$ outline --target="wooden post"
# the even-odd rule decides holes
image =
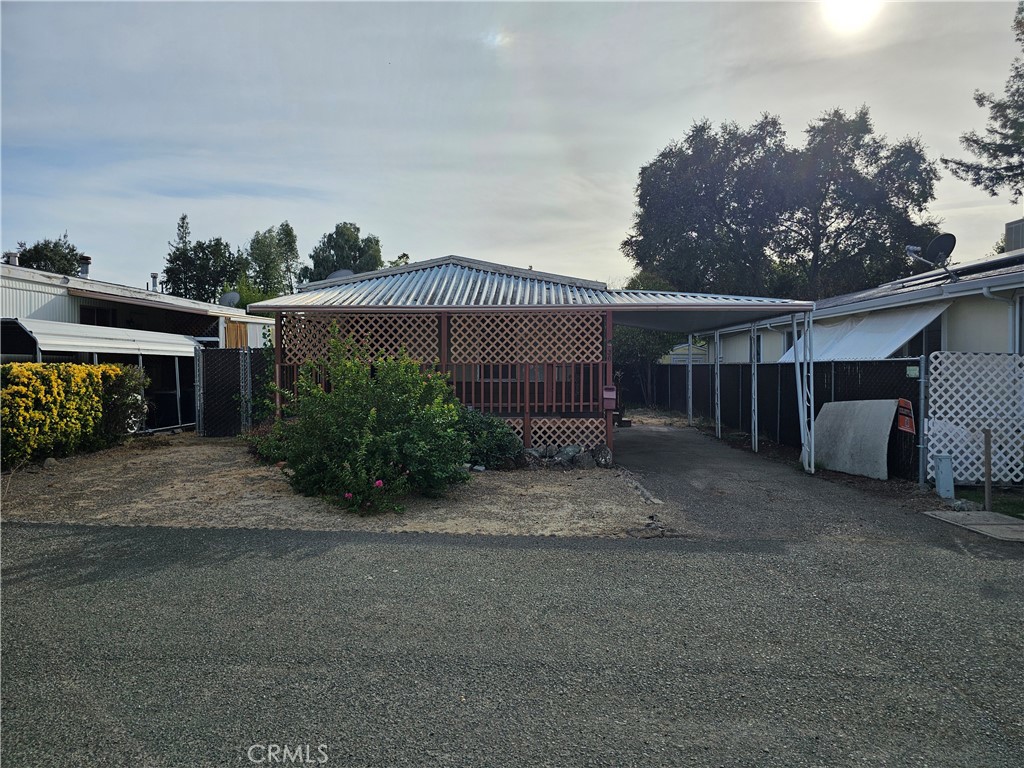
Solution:
[[[532,448],[531,422],[530,411],[531,370],[529,364],[524,363],[523,366],[525,382],[524,391],[523,432],[523,441],[525,449]]]
[[[448,344],[449,324],[449,312],[442,312],[439,314],[440,332],[440,349],[439,360],[442,372],[448,372],[449,357]]]
[[[613,385],[613,352],[612,337],[613,327],[612,314],[611,310],[605,310],[605,379],[604,384],[608,386]],[[613,450],[613,409],[605,409],[606,444],[610,450]],[[600,393],[602,406],[603,406],[603,391]]]
[[[991,428],[983,428],[984,444],[984,452],[983,456],[984,462],[984,510],[988,512],[992,512],[992,477],[991,454]]]
[[[282,313],[278,311],[275,315],[274,343],[275,349],[275,418],[280,419],[282,415],[282,402],[281,397],[283,348],[282,319]]]

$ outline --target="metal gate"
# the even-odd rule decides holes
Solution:
[[[251,429],[261,399],[266,396],[271,364],[263,349],[198,349],[195,358],[196,402],[196,429],[198,434],[208,437],[236,436]]]

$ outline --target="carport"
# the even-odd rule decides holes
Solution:
[[[291,389],[302,364],[324,358],[333,334],[352,337],[373,355],[392,355],[400,350],[450,376],[457,397],[466,405],[508,420],[527,446],[551,444],[612,445],[612,414],[615,400],[612,367],[614,325],[696,334],[749,323],[753,334],[758,322],[792,315],[795,336],[799,319],[803,338],[809,341],[813,303],[774,298],[610,289],[604,283],[452,256],[414,264],[335,278],[301,286],[298,293],[251,304],[247,311],[275,313],[276,381],[278,388]],[[813,471],[813,396],[809,345],[796,363],[806,470]]]

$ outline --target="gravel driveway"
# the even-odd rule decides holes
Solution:
[[[637,429],[620,434],[619,459],[640,467],[643,450],[665,457],[645,463],[645,482],[657,495],[681,494],[662,514],[689,532],[681,539],[568,539],[328,532],[5,525],[2,542],[3,758],[12,765],[248,766],[252,744],[311,745],[325,744],[330,766],[1018,766],[1024,763],[1024,560],[1021,546],[995,542],[917,514],[903,504],[795,473],[780,480],[762,461],[698,436]]]

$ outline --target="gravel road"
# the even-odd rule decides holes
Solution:
[[[680,493],[702,478],[668,460],[642,459],[643,445],[665,456],[695,451],[714,480],[661,509],[687,536],[674,539],[573,539],[10,524],[3,528],[3,755],[12,766],[247,766],[252,745],[308,746],[314,764],[324,743],[329,766],[1020,766],[1024,757],[1024,548],[983,539],[858,491],[795,474],[777,476],[775,497],[763,490],[761,460],[709,441],[638,430],[620,438],[619,456],[646,471],[645,482],[656,494]],[[724,485],[749,489],[734,499],[715,493]]]

